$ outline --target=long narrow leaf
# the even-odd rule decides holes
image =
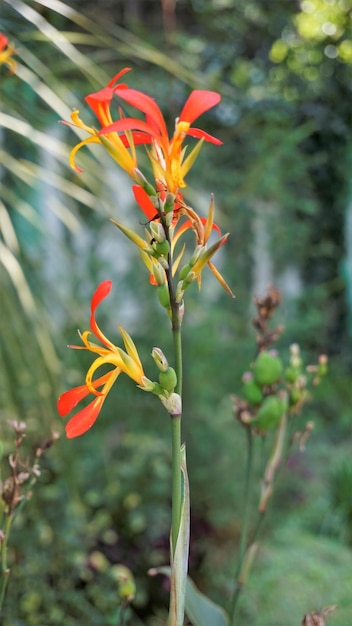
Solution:
[[[187,581],[186,602],[186,614],[194,626],[229,626],[229,619],[226,613],[222,608],[200,592],[196,586],[189,577]]]
[[[184,620],[184,615],[186,591],[188,565],[189,547],[190,519],[189,486],[186,463],[186,455],[185,444],[181,448],[181,469],[183,477],[183,485],[184,485],[180,524],[175,553],[172,557],[171,570],[170,616],[169,626],[183,626]]]

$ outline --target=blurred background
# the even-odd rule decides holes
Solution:
[[[251,326],[254,294],[263,295],[270,283],[279,288],[284,300],[275,322],[286,326],[279,346],[286,358],[291,342],[298,342],[306,359],[316,362],[319,352],[329,354],[329,375],[301,420],[314,419],[315,431],[304,454],[294,453],[278,486],[263,533],[260,552],[240,607],[242,623],[254,626],[297,626],[306,611],[336,603],[339,607],[328,623],[347,626],[351,614],[352,560],[351,354],[352,334],[352,25],[350,0],[272,0],[70,0],[3,0],[0,16],[0,29],[16,47],[17,70],[13,75],[1,67],[0,152],[0,232],[1,330],[0,427],[5,449],[10,451],[13,437],[7,419],[26,420],[28,453],[54,430],[62,435],[43,460],[42,475],[31,500],[16,521],[10,547],[11,578],[7,596],[6,626],[95,626],[115,624],[117,584],[110,575],[110,564],[122,563],[132,570],[138,587],[129,624],[153,626],[164,624],[169,594],[165,580],[146,576],[149,568],[167,563],[170,516],[170,465],[169,424],[159,404],[123,377],[111,392],[95,429],[78,440],[66,441],[55,400],[66,388],[82,382],[90,357],[65,348],[78,340],[76,328],[88,328],[90,298],[99,281],[112,278],[115,289],[100,311],[100,323],[112,341],[118,341],[117,324],[124,326],[138,344],[147,375],[153,376],[150,348],[157,344],[168,354],[172,349],[167,319],[158,306],[137,252],[109,222],[109,216],[133,226],[140,217],[134,203],[130,182],[98,145],[77,155],[83,175],[70,170],[67,156],[78,139],[72,129],[57,123],[77,107],[86,124],[96,123],[82,98],[104,86],[123,66],[133,67],[127,83],[156,98],[171,128],[191,89],[211,89],[222,94],[222,104],[204,115],[198,125],[224,141],[222,148],[205,145],[187,181],[186,200],[206,215],[210,194],[215,193],[218,225],[231,236],[216,262],[237,296],[233,302],[205,270],[202,291],[189,289],[184,324],[185,378],[185,436],[193,501],[190,572],[199,587],[219,603],[227,604],[233,569],[240,525],[244,472],[243,433],[232,414],[231,394],[241,391],[241,377],[255,355],[255,334]]]

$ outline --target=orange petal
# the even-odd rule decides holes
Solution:
[[[92,401],[92,402],[70,419],[65,428],[67,438],[73,438],[81,435],[91,428],[91,427],[95,422],[99,414],[106,396],[100,396]]]
[[[183,108],[179,120],[182,121],[186,121],[191,124],[196,119],[205,112],[220,102],[221,98],[220,94],[211,91],[201,90],[192,91]]]
[[[71,389],[63,393],[59,398],[57,402],[57,408],[60,416],[62,417],[66,415],[84,398],[91,392],[86,385],[82,385]],[[105,384],[110,377],[111,373],[109,372],[97,379],[92,383],[95,389],[100,387]]]
[[[132,68],[131,68],[125,67],[127,68],[124,68],[112,78],[109,82],[107,86],[108,87],[113,88],[120,87],[123,85],[116,85],[116,84],[120,77],[121,77],[126,73],[130,71],[131,71]]]
[[[91,312],[90,325],[93,332],[96,336],[103,344],[109,348],[114,350],[115,346],[110,342],[102,332],[96,322],[95,317],[95,313],[97,308],[103,299],[105,299],[109,294],[111,290],[112,285],[112,281],[106,280],[100,284],[93,295],[91,302]]]
[[[168,142],[168,134],[164,118],[159,107],[152,98],[140,91],[132,89],[125,89],[118,93],[118,95],[127,102],[144,113],[151,119],[158,129],[164,141]]]
[[[150,199],[150,198],[146,192],[142,187],[133,184],[132,189],[135,199],[137,203],[144,213],[149,221],[159,216],[158,215],[156,208]]]

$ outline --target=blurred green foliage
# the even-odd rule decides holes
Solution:
[[[348,624],[351,561],[351,469],[345,442],[350,435],[351,312],[346,294],[352,277],[347,265],[352,244],[346,233],[351,199],[351,8],[346,0],[314,0],[298,3],[233,0],[182,0],[176,4],[176,31],[158,3],[142,0],[50,2],[43,0],[4,0],[0,27],[16,45],[19,65],[14,76],[1,69],[1,136],[0,173],[2,190],[0,266],[1,303],[1,439],[8,441],[7,417],[27,420],[30,440],[62,427],[55,411],[55,398],[64,388],[82,381],[87,361],[81,356],[64,350],[66,344],[75,342],[75,328],[87,329],[89,299],[98,281],[110,277],[116,282],[115,300],[101,324],[111,332],[126,319],[147,370],[153,371],[150,348],[158,344],[168,355],[171,350],[166,321],[156,304],[137,255],[127,251],[118,232],[106,225],[109,215],[131,223],[129,184],[102,153],[83,151],[79,161],[87,173],[78,176],[69,169],[67,157],[76,137],[56,121],[69,118],[71,107],[78,107],[86,120],[83,96],[103,86],[123,65],[133,66],[130,83],[157,98],[171,124],[191,88],[217,89],[223,96],[221,107],[201,119],[202,127],[225,141],[222,149],[205,147],[189,178],[188,200],[206,211],[210,191],[216,194],[218,226],[232,234],[222,257],[222,271],[237,295],[234,303],[218,290],[211,276],[204,276],[202,293],[189,290],[184,326],[186,416],[184,426],[192,493],[192,522],[191,573],[200,588],[222,603],[227,601],[233,564],[227,559],[239,536],[244,468],[243,434],[233,419],[229,394],[240,391],[242,374],[254,358],[254,343],[250,328],[251,302],[258,272],[256,232],[264,233],[270,266],[267,276],[283,289],[284,303],[280,316],[287,329],[279,347],[297,340],[308,357],[322,350],[330,355],[330,373],[307,417],[317,423],[305,456],[292,457],[289,476],[280,483],[254,577],[241,606],[243,624],[298,624],[307,610],[337,602],[340,608],[329,618],[332,624]],[[9,555],[11,570],[5,626],[105,625],[116,622],[118,588],[110,571],[98,571],[90,557],[98,551],[112,563],[124,563],[134,574],[138,590],[129,618],[130,624],[156,626],[165,620],[168,591],[165,581],[145,575],[148,569],[168,561],[170,455],[169,426],[159,406],[122,379],[107,401],[95,430],[74,443],[60,439],[46,457],[40,483],[16,522]],[[286,271],[295,268],[299,287],[293,290]],[[270,522],[281,531],[270,535]]]

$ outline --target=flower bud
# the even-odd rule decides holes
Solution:
[[[156,196],[157,194],[156,190],[155,189],[148,181],[141,171],[137,168],[134,169],[136,183],[137,182],[144,190],[148,195],[149,196]]]
[[[187,276],[191,270],[191,265],[188,263],[181,268],[179,275],[180,280],[184,280]]]
[[[157,287],[157,294],[160,305],[165,308],[169,308],[170,306],[170,296],[168,286],[167,284],[162,284]]]
[[[184,294],[183,281],[180,281],[177,285],[176,290],[175,299],[178,304],[182,303]]]
[[[169,192],[168,192],[165,199],[164,207],[164,211],[166,214],[174,211],[175,195]]]
[[[169,253],[170,249],[169,241],[165,240],[164,241],[158,242],[154,245],[154,249],[158,258],[161,256],[167,257]]]
[[[196,273],[192,271],[190,271],[186,277],[182,282],[183,290],[186,290],[192,283],[197,277]]]
[[[151,355],[160,372],[165,372],[169,369],[169,365],[166,357],[160,348],[156,347],[153,347]]]
[[[161,223],[159,222],[151,222],[150,225],[150,229],[154,239],[158,242],[162,242],[165,241],[166,237],[164,229]]]
[[[197,245],[193,253],[189,262],[189,264],[192,268],[194,264],[195,264],[204,248],[203,246],[199,245]]]
[[[161,264],[157,262],[155,262],[152,267],[152,271],[155,279],[158,285],[161,286],[165,284],[166,280],[165,271]]]
[[[273,355],[266,351],[259,352],[259,354],[254,364],[253,369],[254,379],[257,384],[261,386],[270,385],[276,382],[280,378],[282,371],[282,363],[279,357]]]
[[[163,405],[166,409],[171,417],[180,417],[182,413],[182,400],[179,394],[175,393],[171,393],[168,397],[163,396],[159,396],[160,399]]]
[[[175,388],[177,384],[177,378],[175,370],[171,367],[170,367],[165,371],[161,371],[159,375],[159,382],[163,389],[164,389],[169,392],[172,392]]]
[[[317,371],[318,377],[322,377],[326,375],[328,371],[328,357],[324,354],[319,356],[318,366]]]
[[[169,264],[167,260],[164,256],[158,256],[158,260],[161,266],[166,270],[169,268]]]
[[[297,343],[291,344],[290,349],[290,366],[296,369],[301,369],[302,365],[302,360],[300,357],[300,346]]]

